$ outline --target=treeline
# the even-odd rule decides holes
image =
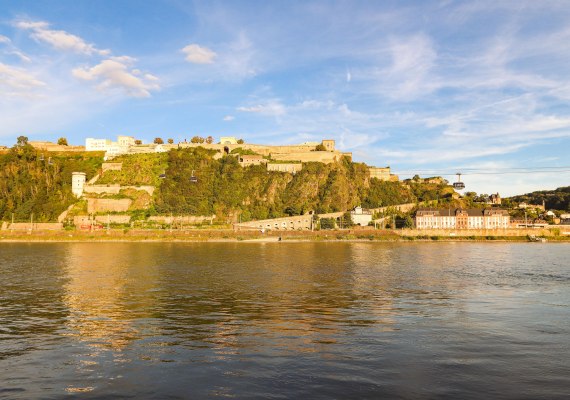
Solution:
[[[526,202],[528,204],[542,205],[544,200],[546,209],[565,211],[570,211],[570,185],[565,187],[561,187],[554,190],[537,191],[508,198],[507,201],[514,203]]]
[[[30,220],[31,215],[37,222],[54,221],[71,204],[76,201],[71,191],[71,180],[72,172],[77,171],[86,172],[88,177],[93,176],[100,167],[102,159],[100,155],[87,154],[83,153],[74,155],[49,153],[44,154],[27,144],[27,140],[19,140],[19,144],[10,149],[6,154],[0,154],[0,220],[9,221],[13,216],[16,221]]]

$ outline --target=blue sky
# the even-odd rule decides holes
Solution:
[[[12,145],[21,133],[33,140],[54,140],[63,135],[73,144],[83,144],[86,137],[114,137],[124,133],[150,142],[156,136],[181,140],[197,135],[238,136],[250,143],[288,144],[333,137],[340,149],[353,152],[354,160],[378,166],[389,165],[404,178],[413,175],[442,175],[453,181],[455,171],[463,171],[467,190],[506,195],[570,185],[570,7],[567,1],[252,1],[65,1],[0,1],[0,144]]]

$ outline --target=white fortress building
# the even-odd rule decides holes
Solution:
[[[116,142],[106,139],[87,138],[85,144],[85,151],[102,151],[106,152],[105,159],[108,159],[118,155],[128,153],[130,148],[135,145],[135,138],[131,136],[127,136],[119,135]]]
[[[86,180],[86,174],[82,172],[73,172],[72,175],[72,193],[78,198],[80,198],[83,194],[85,184]]]

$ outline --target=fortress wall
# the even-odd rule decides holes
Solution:
[[[414,208],[416,205],[416,203],[407,203],[403,204],[391,206],[388,206],[371,209],[369,210],[373,213],[381,212],[385,212],[388,209],[396,209],[403,212],[407,212]]]
[[[315,162],[330,163],[338,161],[342,155],[336,152],[318,151],[312,152],[305,152],[277,153],[271,153],[271,157],[276,160],[281,161],[292,161],[311,162]]]
[[[22,222],[23,223],[15,223],[7,224],[6,230],[13,230],[24,231],[32,229],[33,230],[63,230],[63,223],[35,223],[31,224]]]
[[[122,187],[118,184],[111,184],[109,185],[88,185],[84,186],[83,192],[86,193],[102,194],[103,193],[118,194]]]
[[[99,215],[95,216],[95,220],[96,222],[105,224],[106,223],[117,223],[124,224],[129,223],[131,219],[131,215],[118,215],[114,214],[112,215]]]
[[[147,221],[151,221],[159,223],[170,224],[184,223],[185,224],[196,224],[206,222],[211,222],[215,218],[215,214],[211,216],[153,216],[149,217]]]
[[[88,204],[88,213],[105,212],[123,212],[127,211],[132,203],[132,199],[105,199],[87,198]]]
[[[267,170],[270,171],[284,172],[293,173],[298,172],[302,170],[302,163],[268,163],[267,166]]]
[[[104,173],[107,171],[121,171],[122,169],[122,163],[114,163],[106,162],[102,164],[102,172]]]
[[[288,230],[311,229],[311,223],[312,215],[301,215],[303,216],[298,216],[278,218],[245,222],[239,224],[235,224],[234,228],[238,230],[247,229],[253,229],[258,230],[262,229],[269,230]]]

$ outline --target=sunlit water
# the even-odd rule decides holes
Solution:
[[[359,243],[253,243],[221,244],[74,243],[68,244],[0,244],[0,398],[192,398],[215,397],[316,399],[337,398],[561,399],[570,397],[570,246],[565,244],[443,243],[405,244]]]

